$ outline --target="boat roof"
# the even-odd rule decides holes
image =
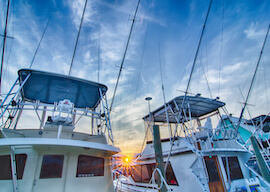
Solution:
[[[225,103],[217,100],[218,99],[212,99],[201,97],[197,95],[197,96],[179,96],[173,99],[167,103],[167,107],[168,105],[172,109],[171,111],[168,106],[167,110],[170,124],[171,123],[175,123],[177,122],[175,118],[173,113],[178,113],[182,106],[182,103],[185,97],[185,99],[183,107],[185,109],[187,109],[188,103],[189,105],[192,119],[200,117],[208,114],[218,110],[218,108],[219,108],[225,105]],[[166,117],[166,111],[164,105],[163,105],[151,113],[154,119],[154,122],[167,122]],[[149,120],[149,114],[142,118],[145,120]],[[189,117],[189,111],[186,111],[186,116]],[[183,112],[182,115],[184,115]]]
[[[22,69],[18,71],[20,85],[24,81],[29,74],[31,74],[29,78],[25,83],[21,91],[22,96],[26,101],[30,101],[32,102],[38,100],[43,103],[50,104],[54,104],[54,102],[58,102],[61,100],[68,99],[78,108],[88,108],[92,109],[96,107],[100,102],[101,98],[99,90],[100,90],[104,96],[108,88],[105,85],[89,81],[82,79],[64,75],[53,73],[35,70],[29,69]]]
[[[270,123],[270,116],[268,115],[261,115],[259,116],[258,116],[249,120],[248,120],[244,123],[250,124],[248,125],[253,125],[253,122],[257,127],[261,122],[264,123]]]

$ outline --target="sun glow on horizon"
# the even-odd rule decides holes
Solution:
[[[130,155],[121,154],[117,157],[115,157],[113,163],[114,161],[114,169],[118,171],[117,172],[122,174],[126,176],[131,175],[132,171],[134,168],[135,163],[135,159]]]
[[[131,159],[129,157],[125,157],[124,160],[125,163],[128,164],[130,163]]]

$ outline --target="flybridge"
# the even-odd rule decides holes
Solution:
[[[113,137],[111,128],[110,119],[106,94],[107,88],[105,85],[69,76],[46,72],[28,69],[22,69],[18,71],[18,78],[15,82],[10,91],[2,102],[1,105],[2,112],[0,116],[3,120],[0,126],[1,129],[16,129],[19,120],[21,116],[22,111],[29,110],[34,111],[40,123],[39,129],[45,128],[47,124],[55,124],[69,126],[75,126],[80,121],[82,117],[90,117],[92,122],[87,125],[90,125],[90,132],[93,134],[107,134],[113,145]],[[58,137],[60,139],[60,133]]]
[[[178,121],[175,118],[174,114],[181,113],[183,117],[184,116],[188,117],[188,119],[184,119],[184,121],[187,121],[191,119],[200,117],[216,111],[221,107],[222,107],[226,104],[225,103],[217,100],[218,99],[214,99],[204,98],[197,95],[198,96],[181,96],[177,97],[170,101],[166,104],[168,107],[162,106],[151,113],[154,119],[154,122],[167,122],[166,117],[166,113],[168,113],[169,119],[169,123],[175,123]],[[143,117],[144,120],[150,119],[148,114],[147,116]],[[181,110],[182,105],[185,110],[185,113],[183,113],[182,108]]]
[[[76,107],[81,108],[89,108],[94,109],[99,104],[100,100],[100,95],[104,96],[108,88],[104,85],[89,81],[73,77],[41,71],[31,70],[26,69],[22,69],[18,71],[20,85],[27,79],[21,91],[22,97],[27,101],[33,101],[38,100],[43,103],[52,104],[56,101],[59,101],[68,98]]]

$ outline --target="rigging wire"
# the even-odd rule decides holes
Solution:
[[[138,0],[138,2],[136,8],[135,13],[132,20],[132,24],[130,30],[130,31],[127,42],[124,53],[120,67],[120,68],[117,79],[115,87],[113,94],[112,100],[111,103],[109,110],[110,111],[112,111],[112,109],[114,101],[115,96],[119,81],[120,77],[123,67],[123,66],[125,59],[127,51],[129,44],[129,43],[131,36],[135,21],[138,9],[140,2],[140,0]]]
[[[162,89],[163,97],[164,105],[166,116],[166,120],[168,124],[168,130],[169,134],[170,142],[172,141],[172,133],[171,126],[170,126],[168,114],[166,100],[164,86],[163,77],[162,68],[161,64],[162,64],[161,60],[160,47],[160,43],[159,46],[159,56],[160,72],[161,79]]]
[[[266,105],[266,107],[267,111],[266,109],[267,113],[269,111],[268,98],[268,90],[267,92],[268,89],[266,81],[266,70],[263,70],[264,80],[265,91],[266,89],[265,93],[266,91],[266,102],[267,100]],[[264,66],[264,61],[263,64]]]
[[[201,60],[200,61],[200,62],[202,69],[206,82],[207,86],[210,96],[211,100],[213,98],[212,95],[210,87],[206,74],[203,66]]]
[[[39,49],[41,43],[45,34],[49,23],[51,19],[50,17],[47,22],[46,26],[44,30],[41,38],[38,45],[33,57],[29,68],[31,69],[34,61],[37,53]]]
[[[223,46],[223,39],[224,23],[224,0],[223,1],[223,6],[222,15],[221,30],[220,45],[221,45],[220,50],[220,55],[219,70],[219,77],[218,92],[218,97],[220,92],[221,76],[221,68],[222,62]]]
[[[140,64],[138,77],[136,85],[135,97],[134,101],[136,100],[138,92],[139,85],[141,74],[142,67],[145,54],[146,45],[146,41],[148,37],[149,28],[149,24],[147,21],[146,26],[146,32],[145,34],[143,46],[141,59]],[[147,139],[148,127],[148,125],[145,131],[145,134],[141,148],[140,152],[138,153],[142,153],[143,148],[146,140]],[[149,5],[147,13],[148,12],[149,13],[152,9],[151,10]],[[151,0],[149,4],[150,5],[151,5],[153,0]],[[150,113],[150,108],[149,111]]]
[[[13,41],[14,43],[13,39],[12,39],[10,47],[10,51],[8,51],[9,53],[6,60],[6,66],[4,70],[4,71],[3,75],[4,73],[6,77],[3,76],[3,80],[4,78],[9,86],[11,83],[10,77],[10,73],[8,72],[9,70],[9,65],[8,65],[11,53],[11,52],[13,45]],[[3,88],[5,88],[4,86]]]
[[[98,47],[98,71],[97,74],[98,72],[97,76],[97,80],[99,83],[100,75],[100,28],[99,30],[99,34]]]
[[[85,12],[88,0],[86,0],[85,3],[82,16],[80,24],[79,29],[77,36],[77,37],[74,50],[71,63],[70,66],[69,72],[68,74],[70,77],[72,68],[75,55],[77,47],[78,41],[79,38],[82,25]]]
[[[137,81],[136,86],[135,95],[134,102],[135,102],[137,97],[139,85],[141,75],[141,71],[143,63],[144,55],[145,53],[146,41],[148,34],[148,24],[147,22],[146,30],[146,34],[144,40],[142,55],[141,62],[140,60],[139,72]],[[146,127],[145,135],[142,146],[140,152],[141,153],[147,136],[147,130],[148,130]]]

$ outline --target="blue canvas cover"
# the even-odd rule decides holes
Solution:
[[[101,97],[99,91],[100,88],[103,96],[106,92],[107,88],[105,85],[69,76],[52,73],[34,70],[28,69],[22,69],[18,71],[19,79],[21,84],[26,78],[30,73],[30,77],[24,85],[21,91],[22,97],[27,101],[34,101],[38,100],[43,103],[52,104],[61,100],[68,99],[73,103],[74,103],[75,107],[82,108],[88,108],[92,109],[96,107],[100,101]]]

